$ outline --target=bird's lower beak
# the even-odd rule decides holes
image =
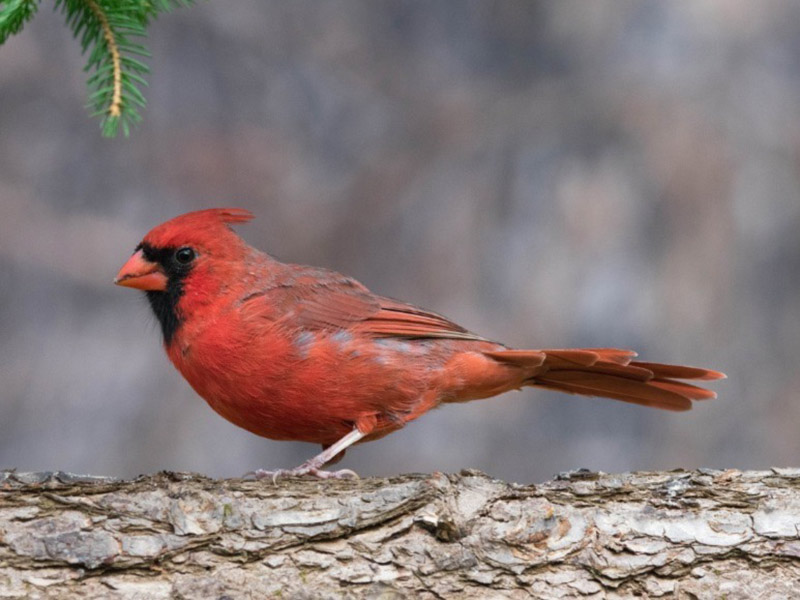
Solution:
[[[118,285],[142,290],[153,291],[165,291],[167,287],[167,278],[160,266],[156,263],[151,262],[145,259],[142,250],[137,250],[123,266],[114,280],[114,283]]]

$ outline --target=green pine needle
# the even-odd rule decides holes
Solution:
[[[140,42],[146,38],[146,29],[150,22],[162,13],[193,4],[195,0],[55,0],[55,10],[61,10],[75,38],[79,40],[84,54],[88,54],[85,70],[90,74],[86,81],[90,91],[88,106],[92,115],[100,117],[102,134],[107,137],[115,137],[121,129],[124,136],[128,136],[132,125],[141,121],[139,110],[147,103],[140,89],[147,86],[145,76],[149,74],[149,67],[137,58],[150,56],[146,47]],[[0,0],[0,45],[11,35],[18,33],[37,11],[40,0]]]
[[[35,14],[38,8],[38,0],[0,0],[0,44],[4,43],[9,36],[18,33],[26,22],[30,20]]]

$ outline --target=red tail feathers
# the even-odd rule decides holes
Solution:
[[[637,354],[633,351],[605,348],[590,348],[586,349],[519,351],[490,353],[493,359],[524,366],[527,354],[541,361],[534,374],[525,382],[529,385],[581,395],[604,397],[651,407],[676,411],[690,410],[693,401],[716,398],[715,392],[681,380],[713,380],[725,378],[723,373],[707,369],[686,366],[632,361]]]

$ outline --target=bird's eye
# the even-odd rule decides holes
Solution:
[[[195,257],[195,253],[193,249],[188,247],[182,247],[175,252],[175,261],[182,265],[186,265],[193,261]]]

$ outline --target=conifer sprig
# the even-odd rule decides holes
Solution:
[[[15,34],[20,31],[25,22],[29,21],[34,15],[38,8],[38,0],[4,0],[0,2],[0,45],[11,35]]]
[[[178,7],[193,4],[195,0],[55,0],[55,8],[65,15],[67,24],[81,44],[83,52],[88,57],[85,69],[88,73],[89,105],[93,116],[100,117],[103,136],[114,137],[121,127],[124,136],[129,135],[130,127],[141,120],[140,109],[147,103],[140,89],[148,85],[145,78],[150,69],[139,59],[149,57],[149,53],[142,42],[146,37],[146,28],[158,15]],[[25,23],[32,18],[38,8],[39,0],[0,0],[0,43],[4,42],[8,36],[19,32]]]

